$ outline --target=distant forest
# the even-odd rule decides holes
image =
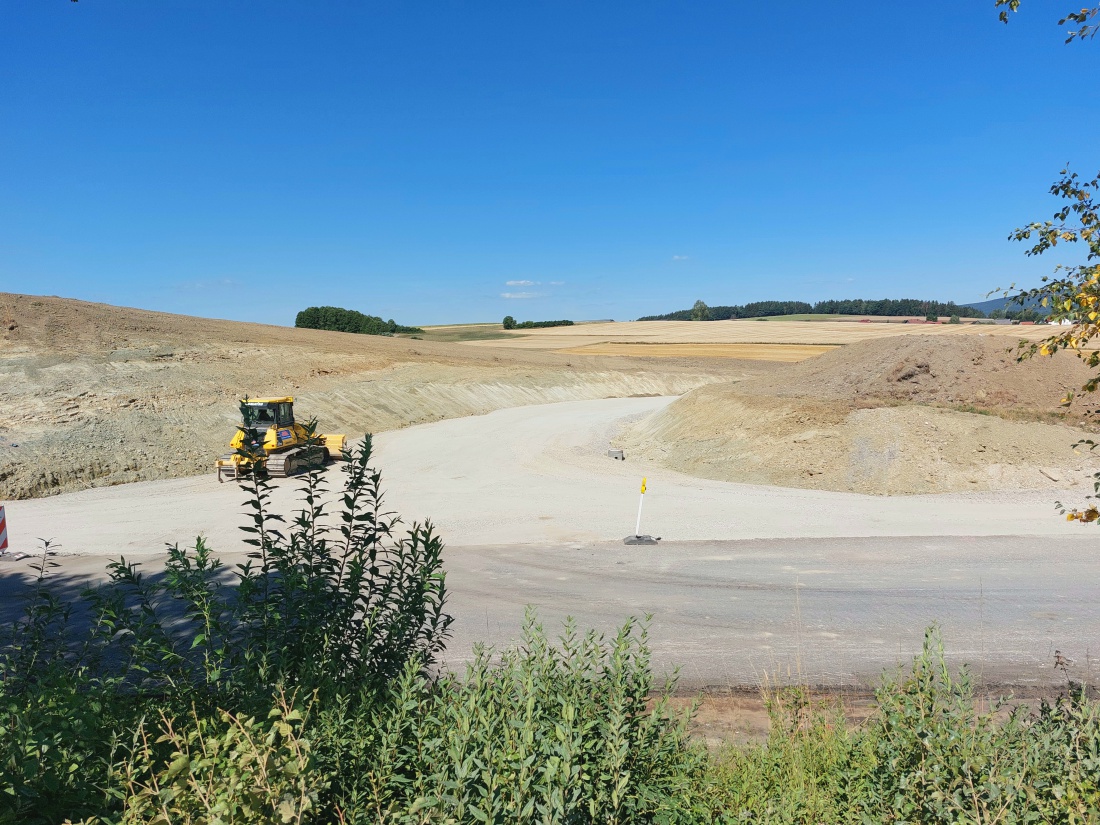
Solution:
[[[364,314],[354,310],[328,306],[306,308],[298,313],[295,320],[295,327],[374,335],[392,335],[396,333],[419,333],[424,331],[420,328],[399,325],[392,319],[385,321],[379,317]]]
[[[978,309],[949,302],[942,302],[913,299],[851,299],[820,301],[814,304],[798,301],[765,301],[729,306],[708,306],[699,302],[692,308],[665,314],[641,317],[639,321],[658,320],[721,320],[802,314],[824,314],[886,316],[954,316],[974,318],[985,318],[985,313]]]
[[[518,329],[526,329],[545,328],[561,326],[571,326],[575,323],[571,320],[526,321],[520,322],[515,321],[514,317],[509,315],[504,317],[502,324],[503,328],[507,330]]]

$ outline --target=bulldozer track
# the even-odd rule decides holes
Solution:
[[[291,449],[287,451],[270,455],[267,460],[266,467],[269,476],[275,478],[283,478],[326,465],[328,458],[328,452],[324,447],[316,446],[311,446]]]

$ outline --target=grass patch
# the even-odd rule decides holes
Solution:
[[[490,324],[451,325],[436,327],[423,327],[418,336],[421,340],[440,342],[456,342],[513,338],[513,334],[504,331],[501,323]]]

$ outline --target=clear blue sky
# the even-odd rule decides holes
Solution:
[[[6,3],[0,13],[0,290],[69,297],[199,315],[291,324],[297,310],[316,303],[344,306],[408,323],[560,318],[629,318],[687,307],[697,298],[719,305],[766,299],[921,297],[970,302],[1011,281],[1036,281],[1056,261],[1027,259],[1006,237],[1014,226],[1051,215],[1057,203],[1045,192],[1066,161],[1090,177],[1100,165],[1100,112],[1095,97],[1100,42],[1066,45],[1056,22],[1073,1],[1028,0],[1009,26],[998,23],[992,0],[935,0],[925,3],[571,2],[257,2],[253,0],[36,0]]]

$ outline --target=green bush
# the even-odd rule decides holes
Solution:
[[[309,307],[296,314],[295,327],[365,334],[390,336],[396,333],[407,334],[424,332],[421,328],[399,325],[392,319],[385,321],[381,318],[338,307],[324,306],[320,307]]]
[[[547,328],[561,326],[571,326],[575,323],[571,320],[532,321],[516,322],[513,321],[512,326],[505,326],[506,329],[528,329]]]
[[[644,631],[629,621],[610,642],[590,632],[581,634],[569,623],[556,647],[530,614],[519,647],[504,651],[497,662],[490,650],[478,649],[464,676],[431,681],[411,670],[394,683],[386,701],[355,706],[345,703],[321,715],[317,751],[331,772],[345,778],[334,801],[351,822],[587,822],[688,821],[682,810],[692,782],[700,781],[707,768],[706,752],[686,739],[686,717],[673,718],[662,691],[651,709],[652,680]]]
[[[939,631],[933,627],[927,632],[923,649],[908,673],[889,678],[876,693],[876,711],[861,728],[849,728],[835,706],[809,704],[799,691],[787,692],[771,703],[772,729],[766,745],[727,749],[715,761],[710,791],[721,821],[765,821],[777,823],[1080,823],[1100,821],[1100,709],[1077,689],[1060,702],[1042,704],[1034,714],[1021,707],[1005,714],[1003,707],[979,714],[966,670],[953,676],[945,662]]]
[[[264,721],[223,712],[212,718],[191,715],[180,728],[173,719],[162,717],[154,730],[149,732],[145,719],[139,723],[133,746],[115,769],[123,811],[119,817],[106,820],[91,816],[83,825],[166,823],[177,825],[206,825],[210,823],[232,823],[236,825],[265,825],[269,823],[305,823],[317,819],[319,796],[327,788],[323,777],[314,767],[309,741],[302,737],[303,715],[281,698]],[[171,747],[167,759],[163,758],[162,744]]]
[[[171,546],[163,577],[149,579],[124,558],[109,565],[109,582],[85,594],[79,605],[63,605],[46,586],[53,549],[45,546],[23,620],[15,625],[0,650],[0,822],[55,822],[99,812],[116,801],[117,777],[132,774],[116,764],[121,743],[130,741],[148,718],[211,720],[266,714],[284,689],[325,699],[354,691],[366,698],[409,669],[427,672],[442,649],[451,619],[444,611],[445,587],[440,541],[429,524],[415,524],[401,537],[396,533],[399,521],[381,507],[380,475],[371,466],[370,436],[346,455],[338,529],[322,528],[324,477],[315,471],[304,478],[302,511],[289,523],[269,510],[270,488],[257,473],[246,480],[253,522],[245,527],[252,550],[247,563],[230,574],[200,538],[190,550]],[[163,756],[169,744],[150,746]]]

